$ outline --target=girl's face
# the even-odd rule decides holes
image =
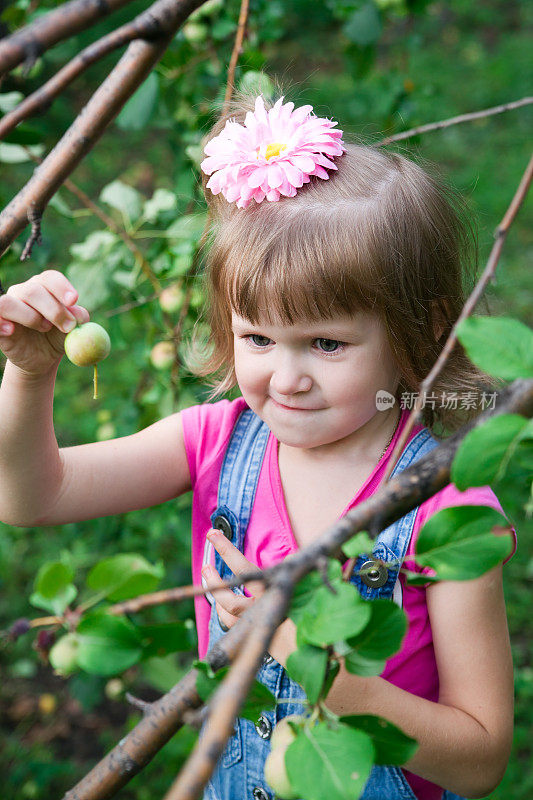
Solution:
[[[376,392],[381,389],[395,394],[400,376],[389,347],[384,326],[376,315],[368,312],[358,312],[352,315],[343,314],[318,322],[253,324],[233,313],[232,322],[236,378],[243,396],[250,408],[264,420],[277,439],[285,445],[298,448],[328,450],[339,445],[346,446],[361,440],[359,432],[365,425],[368,433],[375,426],[379,428],[384,414],[376,409]]]

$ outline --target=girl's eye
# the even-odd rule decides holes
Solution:
[[[271,343],[271,339],[265,336],[258,334],[250,334],[249,338],[255,346],[260,347],[265,347]]]
[[[328,353],[332,353],[336,352],[342,348],[342,343],[338,341],[324,338],[319,338],[315,340],[317,348],[323,352]]]

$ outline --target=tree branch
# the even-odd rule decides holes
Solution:
[[[47,110],[54,100],[70,83],[90,66],[114,50],[133,40],[149,35],[149,20],[144,12],[135,19],[86,47],[42,86],[27,97],[12,111],[6,114],[0,121],[0,139],[2,139],[23,120]]]
[[[261,647],[266,651],[271,637],[288,604],[294,585],[305,575],[313,569],[320,558],[337,552],[340,546],[357,532],[370,529],[373,518],[380,516],[384,528],[449,484],[450,468],[459,444],[470,430],[483,424],[487,419],[501,414],[516,413],[533,417],[533,380],[517,380],[500,392],[497,408],[486,410],[433,450],[426,456],[379,488],[370,498],[352,509],[315,541],[263,573],[268,589],[211,648],[205,659],[215,671],[235,660],[237,652],[241,654],[235,674],[221,692],[217,705],[214,734],[209,740],[219,755],[224,745],[223,738],[229,736],[234,717],[238,711],[235,695],[227,696],[228,691],[233,693],[236,677],[246,674],[248,679]],[[152,705],[148,721],[145,717],[76,787],[65,795],[64,800],[106,800],[141,769],[182,725],[187,711],[202,705],[195,688],[196,670],[191,670],[170,692]],[[187,778],[179,787],[180,794],[173,797],[198,797],[202,789],[209,759],[203,747],[195,751],[195,769],[185,766]],[[252,645],[247,646],[249,634],[253,633]],[[210,715],[206,733],[210,729],[212,720]],[[239,575],[238,580],[242,583],[246,576]]]
[[[158,0],[145,14],[151,19],[152,40],[134,40],[105,81],[96,91],[88,103],[63,137],[35,172],[30,180],[0,215],[0,255],[26,226],[28,210],[32,205],[41,216],[47,203],[78,163],[94,145],[125,103],[147,76],[163,54],[179,25],[206,0]]]
[[[384,146],[394,142],[400,141],[424,133],[449,127],[453,125],[478,119],[498,114],[524,106],[533,103],[533,97],[526,97],[519,100],[476,112],[471,112],[441,121],[426,124],[385,138],[378,142],[376,146]]]
[[[59,42],[91,26],[104,16],[128,4],[132,0],[71,0],[31,23],[0,42],[0,77],[23,61],[30,65],[45,51]]]
[[[387,481],[402,452],[409,435],[417,419],[426,395],[444,366],[457,341],[457,328],[462,321],[470,316],[482,295],[485,288],[494,274],[507,232],[527,194],[533,175],[533,156],[524,173],[509,207],[502,221],[496,230],[495,236],[496,240],[494,244],[484,271],[469,297],[453,327],[447,340],[436,362],[420,386],[420,390],[415,400],[415,404],[388,463],[383,479],[383,483]]]
[[[269,646],[276,629],[285,617],[293,587],[274,586],[257,602],[258,608],[254,617],[255,623],[252,627],[228,674],[210,699],[208,722],[201,737],[197,741],[192,752],[173,785],[165,796],[164,800],[194,800],[199,796],[213,772],[234,726],[234,722],[240,710],[260,667],[262,659]]]
[[[241,52],[248,15],[249,5],[249,0],[241,0],[241,4],[237,30],[233,49],[228,70],[228,74],[225,94],[223,106],[221,114],[223,118],[228,112],[234,88],[235,72],[239,56]]]

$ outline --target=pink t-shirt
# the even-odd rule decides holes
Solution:
[[[210,516],[216,508],[219,476],[226,447],[238,416],[247,407],[243,397],[232,401],[223,400],[216,403],[194,406],[182,412],[185,447],[190,471],[193,494],[192,519],[192,575],[194,583],[200,585],[206,535],[211,526]],[[270,432],[260,474],[254,503],[245,539],[244,555],[252,563],[263,569],[274,565],[299,549],[293,534],[285,504],[278,463],[278,442]],[[391,683],[414,694],[433,701],[438,701],[439,681],[426,602],[426,588],[410,586],[400,573],[401,602],[410,623],[400,652],[387,661],[382,677]],[[419,506],[406,559],[413,555],[419,530],[428,518],[442,508],[458,505],[487,505],[503,513],[495,495],[489,487],[470,488],[462,493],[450,484]],[[342,514],[370,497],[380,484],[388,461],[410,413],[403,409],[397,430],[386,452]],[[204,659],[208,646],[208,629],[211,607],[204,595],[194,598],[200,658]],[[404,770],[405,776],[419,800],[441,800],[442,788]],[[414,426],[409,441],[421,430],[421,426]],[[426,572],[411,563],[409,567],[421,572]]]

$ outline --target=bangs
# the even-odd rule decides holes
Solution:
[[[369,239],[357,217],[362,216],[352,207],[349,214],[326,214],[323,209],[289,209],[282,203],[275,208],[261,209],[261,220],[250,220],[256,209],[247,214],[235,215],[226,228],[221,250],[214,259],[218,262],[218,291],[229,293],[230,304],[235,313],[255,324],[263,321],[293,324],[304,320],[318,321],[343,313],[374,309],[377,301],[377,272],[374,268]],[[239,242],[239,248],[230,246],[230,242]]]

